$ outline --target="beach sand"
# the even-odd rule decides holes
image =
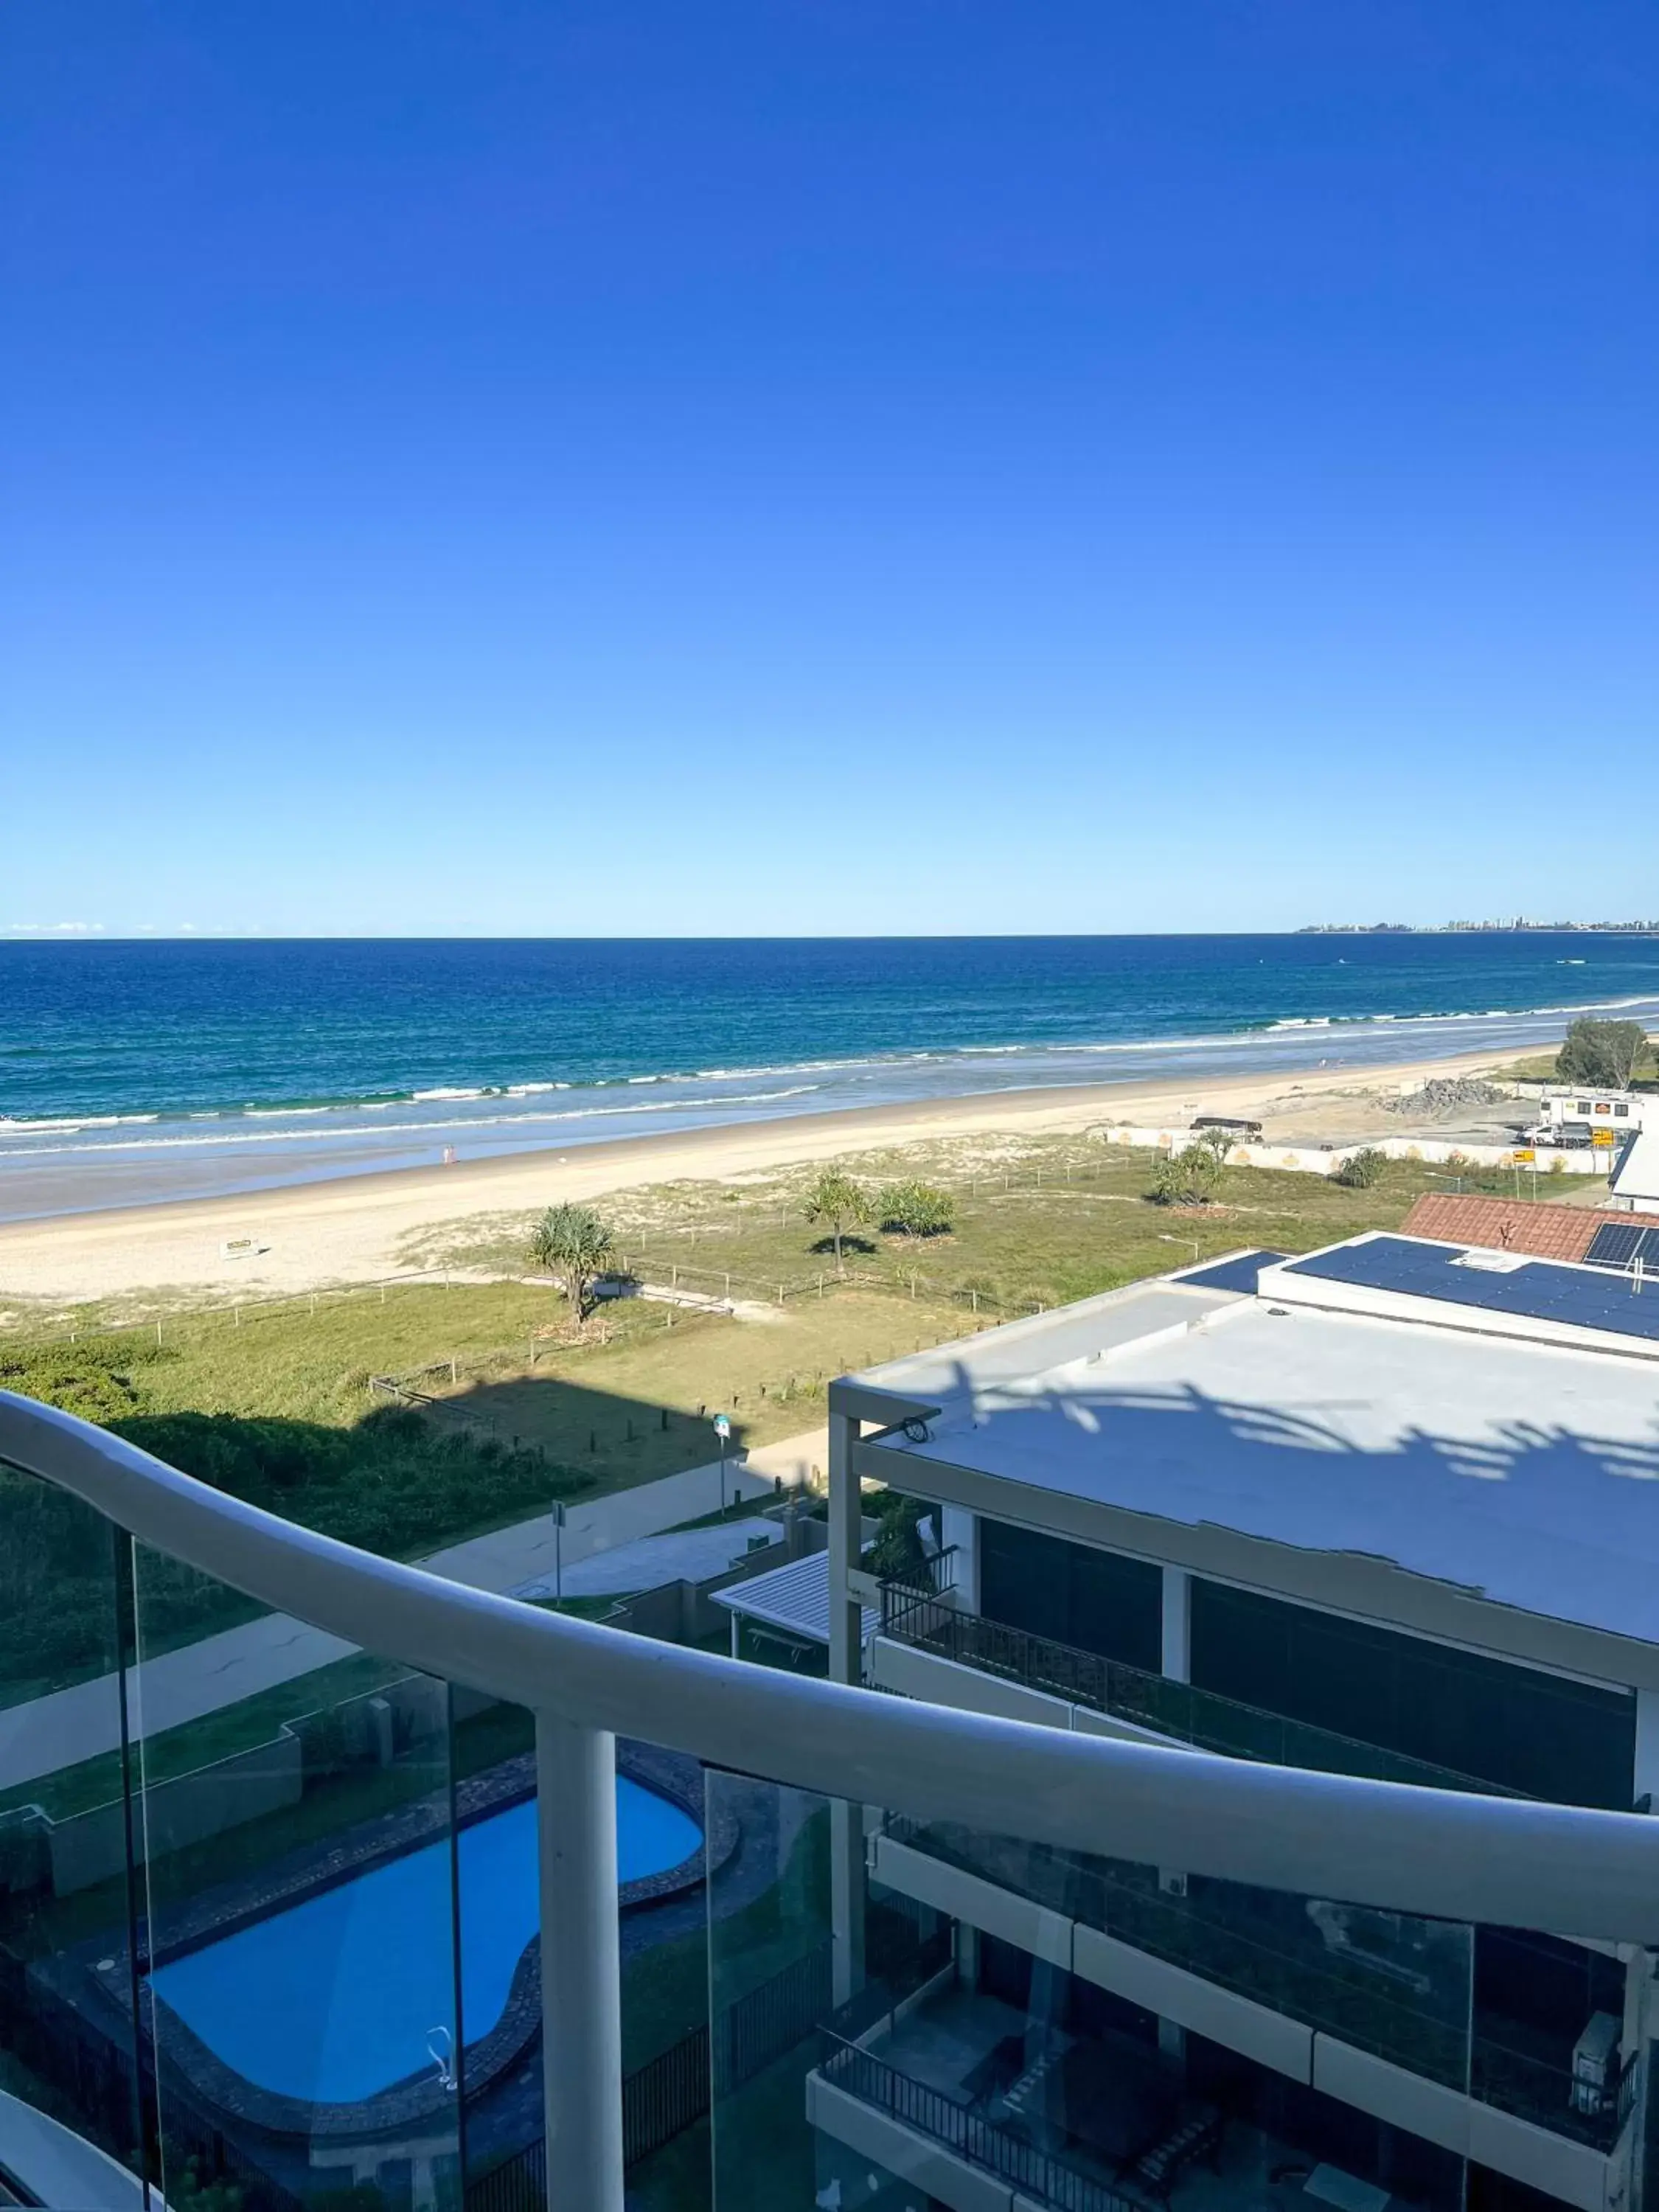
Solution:
[[[397,1170],[250,1194],[65,1216],[0,1226],[0,1319],[21,1319],[29,1308],[156,1294],[214,1300],[291,1292],[389,1278],[406,1267],[410,1241],[451,1230],[471,1218],[687,1179],[724,1181],[915,1142],[962,1140],[985,1147],[1030,1137],[1082,1133],[1111,1121],[1184,1121],[1198,1110],[1262,1119],[1271,1139],[1351,1143],[1379,1133],[1409,1134],[1408,1123],[1382,1113],[1379,1099],[1429,1078],[1481,1073],[1513,1058],[1512,1053],[1361,1067],[1172,1084],[1124,1083],[990,1094],[733,1126],[438,1167]],[[265,1249],[243,1259],[224,1259],[222,1243],[250,1237]]]

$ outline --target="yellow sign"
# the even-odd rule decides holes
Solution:
[[[1591,1138],[1592,1146],[1601,1148],[1612,1148],[1614,1139],[1613,1131],[1598,1128],[1592,1131]]]
[[[1516,1151],[1511,1157],[1515,1164],[1535,1164],[1535,1152],[1531,1149],[1522,1148]]]

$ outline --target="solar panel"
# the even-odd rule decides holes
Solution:
[[[1529,1259],[1501,1273],[1461,1264],[1462,1253],[1454,1248],[1385,1237],[1344,1246],[1291,1263],[1289,1273],[1425,1297],[1465,1308],[1561,1322],[1659,1341],[1659,1280],[1638,1289],[1637,1277]]]
[[[1626,1224],[1610,1224],[1597,1230],[1584,1256],[1588,1261],[1596,1264],[1621,1267],[1628,1266],[1641,1248],[1645,1233],[1640,1227]]]
[[[1285,1255],[1258,1249],[1199,1270],[1185,1272],[1177,1279],[1184,1285],[1255,1293],[1261,1267],[1281,1261]]]

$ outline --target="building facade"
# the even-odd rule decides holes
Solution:
[[[1400,1237],[1370,1237],[1297,1261],[1248,1253],[846,1379],[831,1390],[831,1672],[882,1692],[1063,1729],[1482,1797],[1646,1811],[1659,1774],[1659,1295],[1598,1270]],[[988,1832],[848,1811],[836,1868],[848,2029],[807,2085],[831,2203],[1007,2207],[1239,2206],[1295,2212],[1306,2196],[1352,2212],[1554,2204],[1613,2212],[1643,2203],[1652,1954],[1577,1935],[1419,1919],[1086,1853],[1047,1851]],[[949,1965],[859,2030],[857,1935],[875,1899],[931,1914],[952,1931]],[[874,1479],[915,1501],[915,1553],[872,1577],[854,1536],[860,1481]],[[860,1656],[855,1611],[875,1603],[880,1626]]]

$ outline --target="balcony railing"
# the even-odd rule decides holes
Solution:
[[[1143,2209],[1099,2180],[988,2118],[966,2102],[900,2071],[872,2051],[824,2029],[819,2074],[825,2081],[1056,2212],[1145,2212]]]
[[[1601,2094],[1575,2082],[1570,2060],[1522,2051],[1471,2009],[1472,1950],[1449,1954],[1443,1939],[1457,1932],[1406,1917],[1395,1922],[1315,1901],[1316,1910],[1279,1893],[1202,1879],[1185,1889],[1164,1887],[1155,1869],[1027,1846],[1005,1836],[975,1834],[888,1815],[884,1833],[1339,2040],[1605,2153],[1611,2150],[1630,2114],[1634,2062]]]
[[[539,2026],[554,2205],[622,2212],[623,2168],[616,1736],[632,1735],[719,1768],[854,1805],[880,1803],[920,1821],[1018,1833],[1027,1842],[1389,1910],[1643,1944],[1659,1943],[1659,1826],[1635,1816],[1407,1787],[1038,1728],[897,1698],[664,1645],[480,1591],[339,1543],[196,1482],[104,1431],[11,1394],[0,1393],[0,1463],[93,1516],[64,1603],[77,1602],[100,1573],[112,1599],[108,1632],[93,1622],[84,1645],[111,1687],[115,1799],[90,1798],[80,1836],[87,1887],[60,1900],[57,1943],[29,1955],[16,1996],[26,2007],[70,1970],[94,1977],[100,2018],[125,2020],[142,2093],[152,2067],[171,2095],[173,2058],[145,2040],[140,1942],[76,1948],[78,1898],[100,1899],[136,1932],[143,1884],[149,1957],[167,1969],[161,1936],[200,1941],[188,1879],[201,1855],[185,1827],[148,1828],[143,1763],[159,1720],[143,1706],[151,1687],[179,1683],[196,1577],[275,1610],[286,1649],[310,1637],[316,1666],[346,1666],[335,1639],[426,1678],[431,1713],[376,1692],[352,1717],[341,1788],[386,1837],[447,1794],[453,1865],[466,1778],[441,1753],[443,1710],[495,1701],[533,1717],[538,1965],[516,1979],[496,2038],[512,2066]],[[272,1766],[262,1745],[254,1768],[222,1760],[218,1781],[285,1804],[295,1835],[315,1816],[297,1765]],[[52,1681],[33,1678],[4,1719],[20,1773],[52,1741]],[[228,1942],[268,1910],[275,1870],[245,1860],[240,1921],[222,1923]],[[444,2062],[398,2088],[416,2117],[447,2092]],[[40,1515],[41,1588],[63,1516]],[[28,1842],[29,1864],[8,1859],[6,1883],[38,1879],[39,1844]],[[447,1901],[431,1929],[447,1943],[460,1910]],[[260,2026],[257,1988],[228,2024]],[[216,1677],[205,1650],[186,1686],[198,1692]],[[9,1560],[15,1585],[38,1562],[31,1552]]]
[[[897,1640],[1206,1751],[1259,1762],[1492,1796],[1522,1796],[1526,1793],[1301,1722],[987,1618],[962,1607],[948,1595],[949,1580],[931,1587],[913,1579],[890,1579],[882,1583],[882,1632]]]

